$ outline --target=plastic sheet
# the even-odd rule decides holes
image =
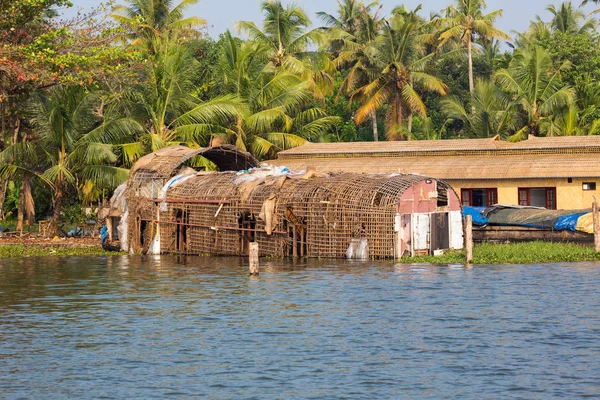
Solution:
[[[577,231],[584,232],[590,234],[594,234],[593,217],[593,213],[590,212],[580,216],[577,222],[576,229]]]
[[[463,206],[463,213],[465,218],[470,215],[472,217],[473,225],[482,226],[488,224],[488,218],[484,217],[483,212],[487,209],[484,207],[479,207]]]
[[[194,170],[190,170],[185,173],[177,175],[171,178],[163,187],[158,194],[158,199],[162,200],[166,199],[167,192],[170,188],[175,186],[184,182],[188,179],[195,175],[196,172]],[[165,202],[160,202],[160,212],[164,212],[168,211],[168,204]]]
[[[306,171],[297,171],[291,172],[287,167],[279,166],[274,166],[266,164],[261,164],[261,166],[257,168],[252,168],[247,170],[243,170],[236,173],[233,179],[235,184],[240,184],[255,181],[253,180],[263,179],[269,177],[294,176],[303,175]]]
[[[515,226],[522,226],[538,228],[554,228],[557,223],[559,218],[579,213],[585,213],[585,211],[564,211],[540,209],[514,209],[506,208],[489,215],[489,224]]]
[[[585,211],[580,213],[578,213],[564,216],[559,218],[554,226],[554,229],[559,231],[563,230],[567,230],[575,232],[577,229],[578,221],[581,216],[586,215]]]
[[[346,252],[346,258],[349,259],[364,260],[368,260],[370,255],[369,250],[368,240],[365,238],[353,238]]]

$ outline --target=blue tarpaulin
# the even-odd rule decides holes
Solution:
[[[488,218],[484,218],[482,215],[483,211],[486,210],[486,207],[479,207],[463,206],[463,213],[465,218],[469,215],[471,216],[473,221],[473,225],[480,225],[478,226],[487,225],[488,223]]]
[[[109,235],[108,233],[108,229],[107,225],[104,225],[101,230],[101,239],[102,247],[106,246],[105,245],[105,242]]]
[[[577,213],[560,217],[555,224],[554,227],[555,230],[569,230],[575,232],[576,230],[577,224],[580,217],[587,213]]]

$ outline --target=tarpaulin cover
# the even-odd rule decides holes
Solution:
[[[554,228],[558,221],[562,217],[569,216],[575,214],[579,214],[586,213],[586,211],[580,210],[572,211],[574,210],[565,211],[538,209],[514,209],[506,208],[497,211],[489,215],[489,224],[500,225],[524,226],[538,228]]]
[[[575,232],[577,229],[578,221],[580,217],[586,214],[585,212],[582,212],[574,214],[568,215],[559,218],[554,226],[554,230],[567,230]]]
[[[579,218],[577,224],[576,229],[579,231],[584,232],[590,234],[594,234],[593,217],[593,213],[587,213]]]
[[[482,213],[485,211],[486,207],[479,207],[463,206],[463,214],[465,219],[469,214],[472,218],[473,225],[483,226],[488,224],[488,218],[483,217]]]

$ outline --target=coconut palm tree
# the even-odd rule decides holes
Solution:
[[[498,71],[494,77],[498,85],[513,98],[512,104],[517,110],[519,116],[515,124],[515,132],[511,138],[513,140],[520,140],[526,138],[528,134],[538,136],[547,134],[547,126],[543,124],[543,121],[571,106],[575,100],[575,92],[572,88],[562,85],[560,80],[561,70],[569,67],[568,63],[563,64],[561,68],[555,69],[552,60],[546,51],[539,45],[532,48],[522,48],[516,52],[508,68]]]
[[[481,138],[492,137],[507,130],[506,126],[511,120],[507,111],[510,106],[510,97],[504,93],[490,80],[477,79],[475,85],[475,89],[471,96],[470,104],[470,108],[466,107],[457,97],[450,97],[446,98],[441,101],[441,110],[449,119],[462,121],[465,126],[468,136]]]
[[[316,100],[323,102],[326,94],[333,89],[333,80],[330,74],[334,69],[326,53],[318,51],[311,51],[309,47],[319,45],[323,40],[323,34],[319,29],[308,30],[312,22],[302,7],[295,4],[283,6],[279,0],[266,0],[261,5],[261,9],[264,14],[263,26],[262,31],[254,22],[246,21],[240,21],[237,25],[239,31],[248,35],[251,40],[261,43],[269,47],[270,60],[275,69],[284,69],[299,76],[308,82]]]
[[[53,235],[58,232],[58,225],[67,191],[71,187],[78,188],[79,184],[88,181],[99,187],[114,188],[127,178],[127,170],[117,167],[115,149],[111,144],[107,143],[109,139],[122,135],[128,126],[118,119],[107,124],[101,116],[96,114],[96,106],[102,102],[97,93],[87,93],[85,89],[79,86],[55,86],[39,94],[37,99],[33,99],[33,122],[38,136],[36,141],[15,143],[0,154],[1,172],[5,175],[21,174],[25,184],[20,195],[26,205],[30,199],[29,179],[35,176],[51,187],[53,212],[50,223],[49,234]],[[100,142],[95,140],[101,138]]]
[[[112,17],[124,27],[126,28],[129,38],[134,45],[139,45],[151,54],[159,52],[154,46],[160,43],[159,39],[164,35],[163,39],[171,39],[179,33],[188,29],[206,25],[206,21],[198,17],[191,17],[185,18],[184,13],[189,7],[197,3],[200,0],[183,0],[175,6],[173,0],[128,0],[126,5],[117,5],[113,7]]]
[[[596,20],[592,18],[587,18],[585,14],[581,10],[575,9],[570,1],[562,3],[558,8],[554,5],[550,5],[545,9],[553,15],[551,23],[553,30],[564,33],[573,34],[583,33],[595,30],[597,26]]]
[[[329,16],[328,21],[334,24],[333,29],[342,30],[347,36],[336,35],[332,29],[335,38],[342,36],[343,40],[334,41],[332,50],[338,55],[333,62],[338,70],[347,69],[348,71],[337,94],[337,100],[343,94],[350,94],[358,88],[370,83],[377,75],[377,68],[370,59],[369,50],[374,43],[381,31],[384,22],[379,16],[379,12],[371,9],[379,3],[375,2],[365,6],[362,2],[348,1],[344,4],[340,3],[340,8],[338,18]],[[371,113],[373,140],[378,141],[377,115],[376,110]]]
[[[357,124],[361,123],[380,107],[387,105],[386,120],[386,136],[390,139],[404,139],[406,134],[403,124],[405,118],[411,113],[416,113],[426,118],[427,113],[426,108],[418,91],[426,91],[435,92],[442,95],[446,94],[447,88],[445,84],[435,77],[424,71],[433,54],[425,55],[420,36],[424,24],[417,15],[418,8],[410,12],[396,12],[389,21],[385,21],[382,34],[375,43],[366,50],[372,63],[377,69],[377,74],[372,81],[354,91],[351,96],[351,101],[359,101],[361,105],[356,112],[355,116]]]
[[[485,0],[456,0],[456,7],[451,6],[446,9],[445,17],[439,17],[432,20],[432,23],[437,27],[444,30],[439,37],[440,41],[439,46],[441,47],[451,40],[456,40],[461,42],[467,48],[469,83],[469,90],[473,93],[474,85],[472,53],[473,55],[473,44],[475,35],[485,38],[510,39],[509,35],[494,27],[494,21],[502,15],[502,10],[496,10],[484,15],[484,11],[487,6]]]
[[[307,139],[317,141],[333,129],[338,122],[338,118],[328,116],[324,110],[312,105],[312,95],[308,83],[295,74],[284,70],[273,70],[270,66],[269,46],[259,42],[243,42],[226,32],[223,38],[220,58],[216,70],[214,87],[221,87],[221,94],[235,95],[245,106],[245,110],[221,131],[213,133],[213,136],[220,136],[224,141],[235,144],[239,147],[250,151],[259,158],[272,157],[277,150],[291,148],[304,143]],[[180,127],[176,131],[182,135],[188,135],[196,130],[195,124],[185,115],[179,119]]]

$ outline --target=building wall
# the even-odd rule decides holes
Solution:
[[[460,196],[461,194],[461,189],[475,189],[498,188],[498,203],[503,204],[518,204],[518,188],[556,187],[557,203],[557,209],[572,210],[590,208],[593,201],[593,195],[600,201],[600,179],[588,178],[573,178],[570,184],[566,178],[558,179],[518,179],[496,180],[466,180],[462,181],[458,180],[444,180],[451,185]],[[597,190],[585,191],[581,188],[584,182],[596,182],[597,186]]]

